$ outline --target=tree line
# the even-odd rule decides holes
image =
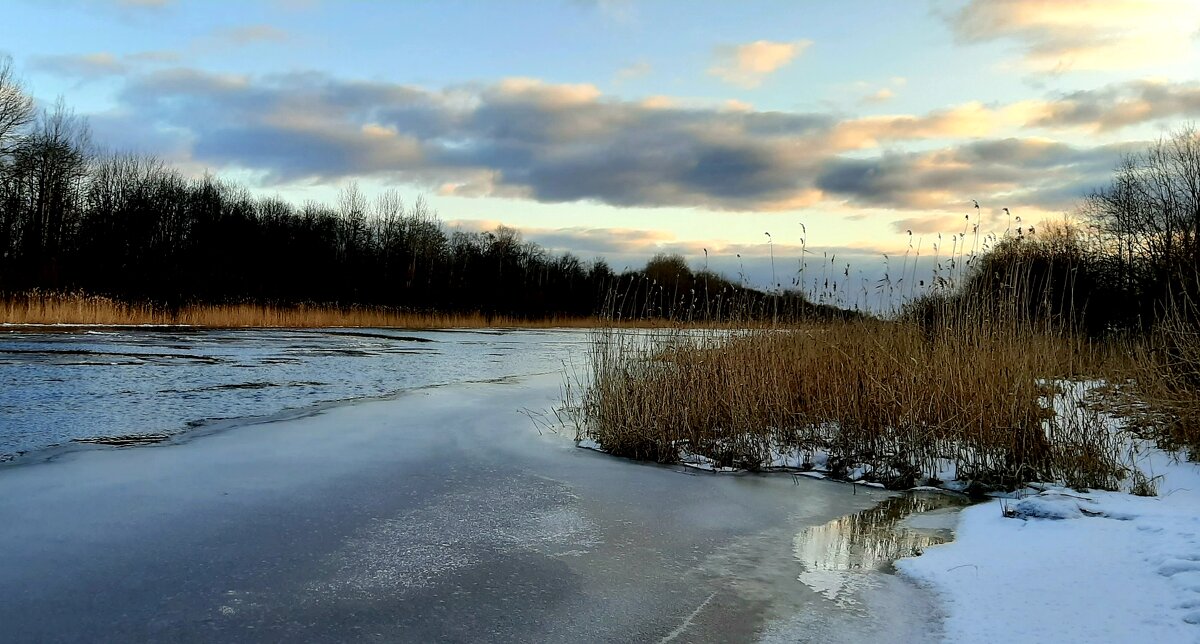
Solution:
[[[190,178],[159,160],[143,156],[96,152],[86,122],[61,101],[40,110],[15,76],[10,60],[0,58],[0,296],[40,291],[79,292],[171,307],[215,303],[370,305],[422,311],[475,312],[523,318],[606,314],[621,319],[661,317],[689,320],[825,317],[849,314],[809,302],[798,290],[755,290],[710,272],[691,270],[681,256],[659,255],[641,269],[616,273],[601,259],[587,262],[571,254],[554,254],[505,227],[483,233],[447,229],[424,200],[406,203],[394,189],[370,198],[353,183],[342,190],[333,204],[308,201],[299,205],[274,197],[254,196],[246,187],[210,176]],[[1200,291],[1200,140],[1195,129],[1188,127],[1122,159],[1109,183],[1085,199],[1080,210],[1084,224],[1049,235],[1007,237],[973,264],[971,273],[955,290],[991,293],[994,300],[1012,299],[1014,291],[994,291],[1020,271],[1030,312],[1076,318],[1093,333],[1150,325],[1167,311],[1194,310]]]
[[[681,257],[662,255],[651,260],[644,269],[617,274],[601,259],[585,261],[569,253],[556,255],[503,226],[487,233],[447,229],[423,199],[407,204],[394,189],[370,198],[353,183],[341,190],[334,204],[311,201],[296,205],[276,197],[255,196],[243,186],[209,176],[190,178],[159,160],[139,155],[96,153],[86,121],[61,102],[40,110],[14,76],[11,61],[0,60],[0,296],[32,291],[79,292],[170,307],[223,303],[359,305],[394,307],[417,311],[474,312],[523,318],[604,314],[623,319],[662,317],[699,320],[740,316],[796,315],[806,310],[806,302],[799,294],[767,293],[743,287],[712,273],[691,271]]]
[[[1061,322],[1091,336],[1146,332],[1164,321],[1193,328],[1200,323],[1200,132],[1188,125],[1120,159],[1109,183],[1092,191],[1081,203],[1075,218],[1043,225],[1036,234],[1033,227],[1020,228],[968,262],[970,270],[952,289],[937,289],[905,306],[904,315],[939,324],[946,316],[1015,314],[1028,322]]]

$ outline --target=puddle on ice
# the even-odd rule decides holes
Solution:
[[[886,500],[872,508],[836,519],[823,525],[805,529],[796,535],[793,542],[793,554],[803,568],[798,580],[813,590],[842,607],[855,606],[865,586],[872,583],[871,572],[892,572],[894,561],[900,558],[918,555],[928,546],[944,543],[951,539],[955,511],[969,502],[958,495],[933,491],[912,491]]]

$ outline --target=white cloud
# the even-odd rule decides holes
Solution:
[[[779,70],[805,51],[812,45],[812,41],[804,40],[789,42],[758,41],[734,46],[719,47],[717,51],[718,62],[709,69],[709,73],[729,83],[743,87],[750,88],[758,86],[765,77]]]
[[[653,71],[653,67],[646,61],[639,61],[620,68],[616,73],[616,77],[618,81],[643,77],[648,75]]]
[[[1195,0],[972,0],[967,5],[947,18],[958,39],[964,43],[999,40],[1015,41],[1020,46],[1023,66],[1036,72],[1062,72],[1078,70],[1108,70],[1152,67],[1193,57],[1197,49],[1196,35],[1200,28],[1200,3]]]

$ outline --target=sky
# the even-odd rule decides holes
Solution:
[[[876,278],[884,257],[934,247],[967,228],[998,234],[1070,215],[1089,192],[1104,185],[1122,156],[1200,117],[1200,3],[1192,0],[887,0],[710,2],[703,0],[341,1],[327,0],[9,0],[0,23],[0,53],[9,55],[30,92],[47,105],[59,97],[90,121],[95,144],[107,150],[153,154],[196,176],[207,173],[244,183],[258,194],[331,201],[351,181],[369,193],[395,188],[410,202],[422,195],[449,226],[472,230],[507,225],[553,250],[606,258],[615,269],[638,266],[656,252],[672,252],[757,285],[786,282],[804,259]]]

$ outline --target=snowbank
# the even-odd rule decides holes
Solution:
[[[922,556],[896,562],[901,573],[937,592],[946,612],[944,638],[952,642],[1200,642],[1200,467],[1193,463],[1175,462],[1156,451],[1142,465],[1157,476],[1159,497],[1140,497],[1114,492],[1079,492],[1063,488],[1049,489],[1022,499],[998,499],[964,510],[954,542],[929,548]]]

